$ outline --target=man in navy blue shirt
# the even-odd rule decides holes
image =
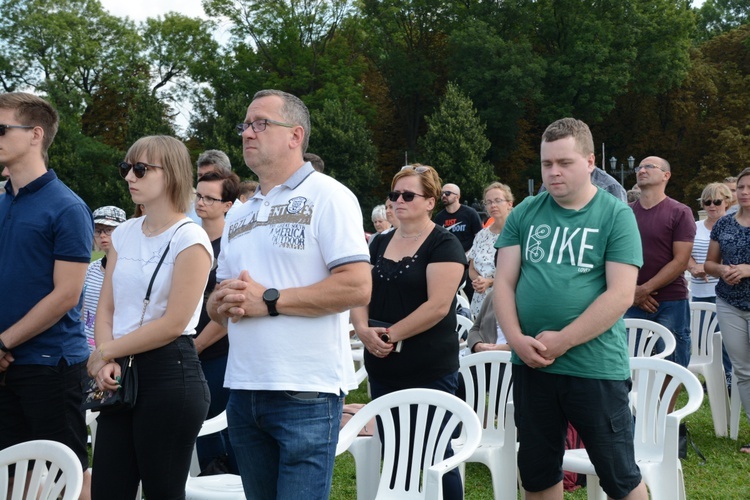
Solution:
[[[54,171],[46,169],[47,151],[57,131],[58,115],[49,103],[34,95],[23,93],[0,94],[0,164],[3,168],[2,175],[8,178],[0,204],[0,302],[0,430],[0,449],[33,439],[50,439],[64,443],[77,454],[86,473],[82,498],[90,498],[86,425],[80,407],[82,399],[81,383],[89,353],[81,317],[80,299],[93,241],[93,218],[86,204],[58,179]]]

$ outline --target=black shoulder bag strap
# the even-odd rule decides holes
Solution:
[[[143,303],[142,315],[139,326],[142,326],[143,320],[145,316],[145,312],[148,305],[150,301],[150,296],[155,279],[156,276],[167,254],[171,244],[171,240],[179,229],[188,224],[194,223],[190,220],[180,225],[173,233],[156,267],[149,283]]]

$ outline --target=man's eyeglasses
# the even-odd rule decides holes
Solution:
[[[223,202],[224,200],[219,199],[208,196],[201,195],[200,193],[196,193],[195,195],[196,199],[196,203],[199,201],[203,201],[203,203],[207,206],[211,206],[216,202]]]
[[[493,200],[485,200],[481,203],[486,207],[488,207],[492,205],[499,205],[502,203],[508,201],[504,199],[495,199]]]
[[[448,196],[454,195],[458,194],[450,191],[442,191],[441,195],[446,197]]]
[[[712,204],[718,207],[719,206],[725,201],[720,199],[719,199],[715,200],[705,199],[701,201],[704,206],[711,206]]]
[[[643,164],[645,165],[640,165],[636,167],[635,167],[634,171],[637,173],[644,169],[651,170],[659,169],[660,170],[664,171],[664,169],[653,164]]]
[[[408,191],[401,192],[397,191],[393,191],[388,194],[388,199],[392,201],[392,202],[396,202],[401,196],[405,202],[412,202],[415,196],[419,196],[425,198],[427,197],[424,195]]]
[[[126,177],[131,169],[131,167],[136,178],[143,178],[146,172],[150,168],[164,168],[160,166],[139,162],[132,164],[125,162],[121,162],[118,166],[119,171],[122,178],[126,178]]]
[[[0,124],[0,136],[4,136],[6,132],[7,129],[13,129],[11,128],[22,129],[31,129],[35,128],[32,126],[14,125],[10,125]]]
[[[259,119],[249,123],[245,122],[239,124],[235,127],[239,135],[242,135],[248,128],[252,128],[255,133],[259,133],[265,131],[268,124],[272,124],[288,128],[292,128],[296,125],[277,121],[270,119]]]
[[[402,167],[400,171],[409,170],[413,170],[420,174],[430,171],[430,167],[425,166],[421,166],[407,165]]]
[[[95,229],[94,232],[95,235],[108,235],[108,236],[112,234],[115,228],[110,226],[105,228]]]

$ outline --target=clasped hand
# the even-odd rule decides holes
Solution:
[[[726,265],[726,269],[721,278],[728,284],[733,286],[739,284],[742,279],[750,276],[750,265],[744,264],[731,264],[727,266]]]
[[[247,270],[243,270],[240,274],[238,278],[225,280],[220,283],[216,288],[214,294],[214,299],[218,305],[217,310],[218,313],[234,322],[238,321],[244,316],[250,317],[263,316],[268,314],[268,309],[262,298],[265,288],[251,278]]]

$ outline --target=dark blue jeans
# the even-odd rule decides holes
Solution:
[[[203,372],[209,388],[211,399],[207,418],[215,417],[225,410],[229,399],[230,390],[224,387],[224,380],[227,362],[227,355],[201,361]],[[223,456],[228,456],[229,473],[238,474],[237,463],[229,439],[228,428],[221,432],[199,437],[196,444],[197,453],[201,470],[205,469],[211,461]]]
[[[138,393],[135,409],[109,414],[104,412],[98,417],[97,444],[93,459],[96,474],[92,474],[92,498],[106,500],[118,499],[133,500],[140,480],[143,484],[143,492],[147,498],[168,500],[185,498],[185,487],[196,438],[208,411],[210,398],[208,389],[192,339],[187,336],[181,336],[170,344],[135,356],[138,374]]]
[[[245,494],[248,499],[261,500],[289,499],[324,500],[328,499],[330,491],[343,404],[343,395],[323,393],[301,393],[286,391],[231,390],[227,410],[230,438],[239,468]]]
[[[410,384],[406,383],[401,387],[388,386],[380,383],[370,377],[370,387],[372,398],[374,399],[399,390],[414,388],[423,388],[439,390],[455,396],[458,386],[458,372],[455,372],[431,382],[417,385]],[[446,500],[461,500],[463,497],[463,486],[458,468],[454,468],[443,476],[443,498]],[[453,450],[449,443],[444,459],[453,456]],[[379,429],[382,434],[382,429]]]

